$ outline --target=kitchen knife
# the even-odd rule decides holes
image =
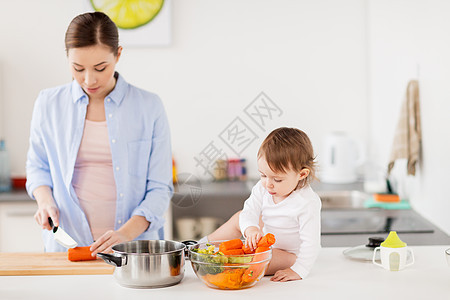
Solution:
[[[76,241],[65,232],[62,228],[54,226],[52,219],[49,217],[48,219],[49,223],[52,228],[54,238],[56,242],[57,242],[64,247],[69,248],[73,248],[77,246],[78,245]]]

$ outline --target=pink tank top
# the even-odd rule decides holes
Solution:
[[[112,159],[106,121],[101,122],[97,122],[86,120],[82,139],[75,164],[74,173],[72,183],[79,200],[80,204],[86,215],[89,223],[94,240],[96,240],[108,230],[114,230],[115,217],[116,211],[116,188],[112,164]]]

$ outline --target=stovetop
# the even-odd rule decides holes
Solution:
[[[432,224],[412,210],[394,210],[372,209],[338,209],[336,210],[323,210],[321,217],[322,235],[345,234],[366,234],[387,233],[393,230],[399,233],[433,233],[434,229]]]

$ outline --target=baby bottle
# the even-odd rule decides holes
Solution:
[[[386,269],[392,271],[398,271],[414,263],[414,258],[413,251],[407,247],[407,244],[400,240],[398,236],[396,231],[391,231],[385,241],[378,247],[374,249],[373,259],[373,263]],[[376,253],[379,249],[380,251],[381,264],[376,261]]]

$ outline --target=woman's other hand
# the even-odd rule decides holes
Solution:
[[[33,191],[33,195],[36,200],[38,205],[38,209],[35,214],[34,217],[37,223],[44,229],[51,230],[52,228],[49,223],[48,218],[51,218],[55,227],[59,226],[59,211],[57,206],[53,198],[51,188],[48,186],[40,186]]]
[[[278,270],[280,271],[275,272],[274,276],[269,280],[273,281],[285,282],[287,281],[300,280],[302,279],[297,273],[290,268],[286,268],[288,269]]]
[[[121,243],[133,240],[136,238],[146,230],[147,230],[150,225],[150,223],[142,216],[135,215],[130,218],[121,228],[116,231],[110,230],[106,232],[92,244],[90,249],[92,253],[92,256],[96,256],[97,253],[112,253],[112,246]]]
[[[245,237],[246,239],[245,246],[248,247],[253,250],[257,248],[257,245],[259,241],[263,236],[263,233],[260,228],[253,226],[249,227],[245,230]]]
[[[99,253],[112,253],[112,246],[121,243],[128,241],[129,241],[129,238],[120,232],[118,231],[117,231],[110,230],[106,232],[91,245],[90,249],[92,253],[92,256],[96,256],[98,252]]]

